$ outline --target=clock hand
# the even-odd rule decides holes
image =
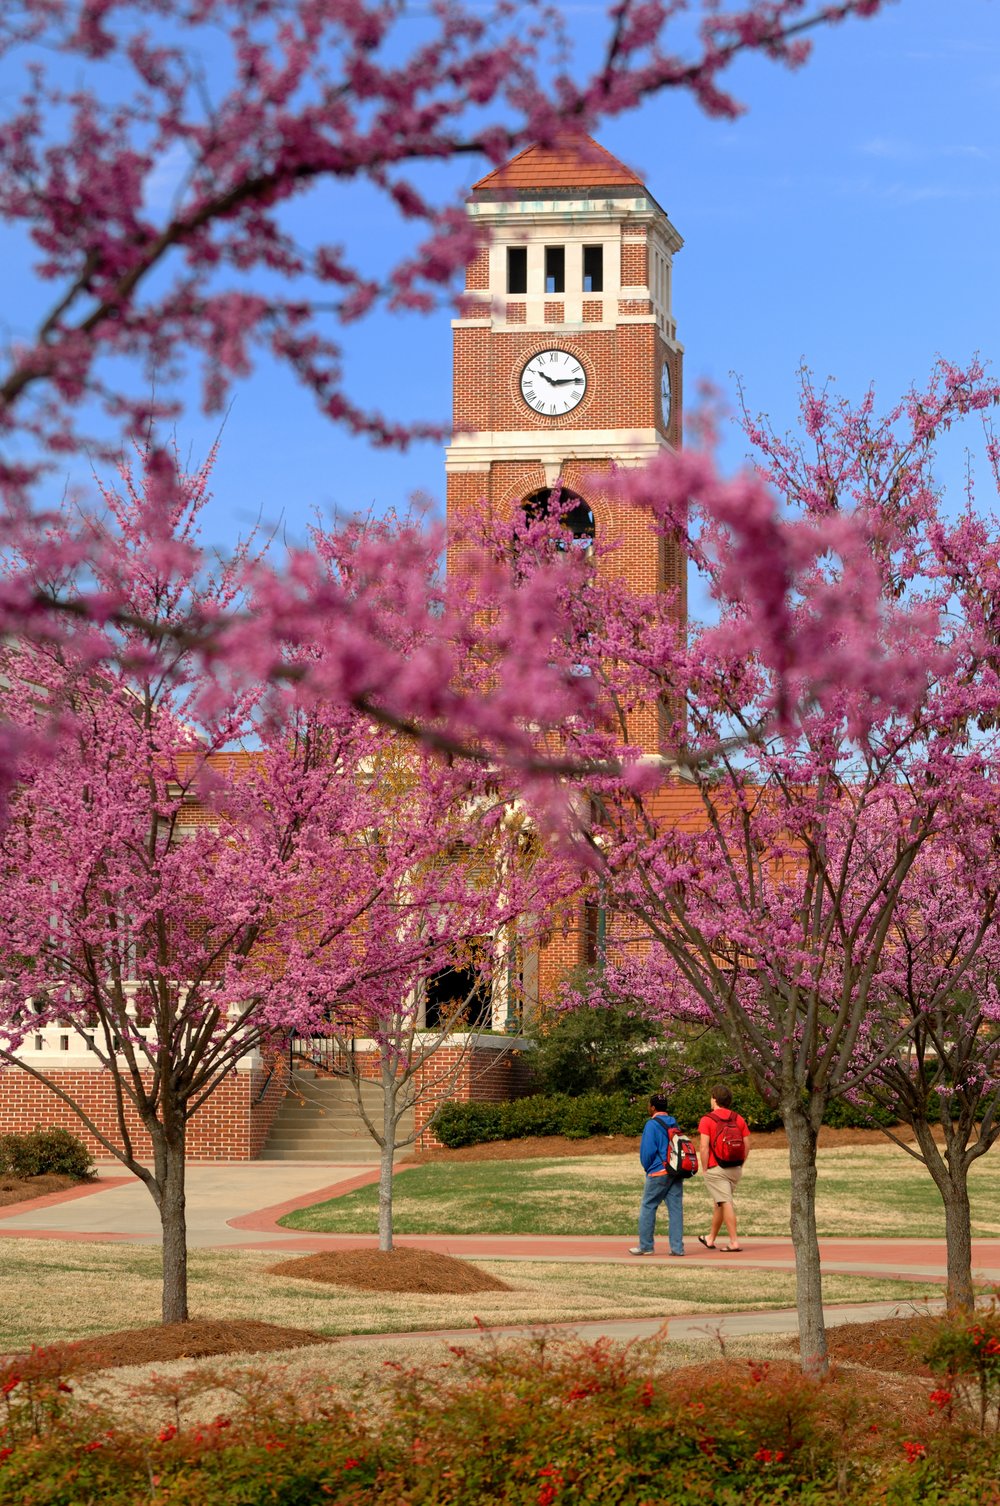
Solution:
[[[545,377],[554,386],[576,384],[580,384],[582,379],[576,377],[560,379],[552,379]]]
[[[558,380],[550,378],[547,374],[539,369],[535,374],[541,377],[551,385],[555,386],[560,384]]]

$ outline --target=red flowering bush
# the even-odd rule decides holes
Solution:
[[[251,1380],[222,1373],[148,1385],[135,1395],[135,1421],[103,1415],[68,1391],[62,1377],[45,1373],[45,1352],[35,1351],[27,1363],[31,1379],[1,1372],[8,1416],[0,1435],[0,1506],[190,1506],[308,1506],[327,1501],[346,1506],[644,1506],[667,1501],[674,1506],[875,1506],[919,1506],[1000,1506],[996,1441],[982,1437],[941,1398],[871,1437],[871,1389],[848,1375],[827,1383],[809,1382],[789,1364],[743,1366],[714,1355],[698,1370],[676,1370],[662,1343],[625,1346],[539,1339],[502,1348],[485,1338],[431,1366],[395,1369],[370,1416],[355,1411],[329,1389],[283,1393],[273,1374]],[[199,1396],[228,1384],[235,1405],[208,1421],[184,1422]]]
[[[981,1433],[1000,1431],[1000,1307],[995,1296],[988,1310],[969,1315],[948,1316],[934,1323],[929,1340],[922,1345],[922,1355],[934,1373],[945,1378],[947,1386],[931,1393],[931,1404],[943,1410],[955,1404],[975,1415]]]

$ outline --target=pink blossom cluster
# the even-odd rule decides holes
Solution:
[[[23,505],[42,470],[73,449],[100,450],[111,433],[146,433],[151,420],[179,416],[183,379],[195,369],[207,410],[219,411],[231,387],[264,353],[291,371],[329,418],[381,444],[403,445],[416,436],[443,432],[440,423],[411,424],[359,407],[345,384],[336,329],[375,308],[427,310],[439,306],[476,249],[476,233],[459,206],[434,201],[422,185],[421,166],[466,157],[498,163],[531,141],[549,141],[568,126],[583,130],[665,88],[687,89],[712,113],[734,115],[739,108],[719,80],[738,56],[753,51],[794,66],[803,60],[810,31],[839,19],[874,15],[882,0],[846,0],[805,13],[803,0],[745,0],[729,13],[704,3],[622,0],[609,8],[606,45],[592,72],[580,64],[558,6],[542,6],[528,20],[505,0],[483,8],[453,0],[436,5],[415,25],[409,12],[376,0],[261,0],[249,7],[236,0],[51,0],[16,8],[0,25],[0,54],[24,82],[0,121],[0,220],[25,239],[45,302],[34,327],[8,349],[0,374],[0,496]],[[427,237],[380,276],[338,231],[337,189],[360,183],[382,195],[401,219],[425,225]],[[686,10],[700,18],[699,28],[683,27]]]

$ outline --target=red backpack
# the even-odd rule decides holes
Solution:
[[[690,1138],[677,1128],[667,1128],[668,1145],[665,1161],[667,1171],[681,1178],[687,1178],[696,1174],[699,1168],[696,1150]]]
[[[709,1115],[716,1125],[716,1131],[711,1140],[711,1147],[717,1164],[721,1167],[730,1167],[744,1164],[746,1149],[744,1136],[734,1112],[728,1119],[720,1119],[716,1113]]]

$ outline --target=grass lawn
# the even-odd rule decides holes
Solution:
[[[476,1317],[486,1324],[545,1323],[606,1317],[634,1317],[788,1307],[795,1304],[792,1273],[741,1269],[738,1277],[707,1283],[703,1267],[678,1267],[676,1262],[636,1265],[529,1262],[475,1262],[507,1282],[513,1290],[464,1296],[384,1295],[269,1275],[266,1268],[281,1258],[280,1252],[193,1251],[190,1256],[191,1307],[193,1316],[251,1318],[338,1335],[377,1334],[472,1326]],[[159,1251],[131,1246],[11,1240],[4,1247],[4,1300],[0,1325],[0,1353],[159,1321]],[[891,1300],[908,1302],[939,1293],[933,1285],[836,1274],[826,1279],[824,1290],[828,1302]]]
[[[634,1235],[643,1174],[634,1155],[571,1159],[430,1163],[398,1174],[395,1184],[395,1229],[398,1234],[453,1234]],[[925,1169],[899,1148],[889,1144],[866,1147],[850,1146],[818,1151],[818,1231],[825,1236],[944,1237],[943,1209],[937,1190]],[[788,1235],[789,1177],[785,1150],[753,1151],[740,1188],[739,1215],[741,1236]],[[377,1225],[377,1187],[371,1186],[288,1215],[280,1221],[286,1227],[317,1232],[375,1232]],[[970,1175],[973,1235],[1000,1237],[1000,1150],[995,1149],[977,1162]],[[699,1176],[685,1190],[685,1227],[690,1236],[708,1228],[709,1204]]]

